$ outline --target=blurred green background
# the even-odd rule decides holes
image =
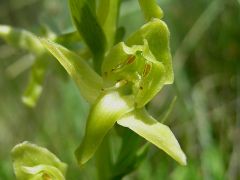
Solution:
[[[171,32],[171,46],[175,76],[175,85],[165,87],[147,107],[155,118],[161,119],[163,113],[169,106],[173,98],[177,95],[177,101],[171,113],[165,123],[173,130],[188,158],[188,163],[186,167],[179,166],[176,162],[152,145],[147,157],[141,164],[139,168],[124,179],[155,180],[162,179],[185,180],[205,179],[209,180],[226,179],[235,180],[240,179],[240,71],[240,0],[160,0],[158,1],[165,13],[164,19],[167,23]],[[63,161],[69,165],[67,179],[78,179],[95,180],[96,176],[93,162],[88,163],[82,170],[78,168],[73,152],[80,142],[84,133],[85,122],[88,112],[88,105],[81,97],[76,86],[63,70],[61,76],[51,66],[48,70],[44,85],[43,93],[36,107],[32,109],[25,106],[21,101],[21,96],[28,81],[32,59],[28,52],[14,48],[8,45],[0,39],[0,180],[15,179],[11,163],[10,152],[13,146],[20,142],[27,140],[47,148],[53,152]],[[27,29],[41,36],[40,28],[44,25],[56,32],[67,32],[73,29],[68,7],[67,0],[0,0],[0,24],[6,24]],[[121,16],[118,24],[125,26],[127,35],[140,27],[144,22],[136,0],[124,0],[121,9]],[[61,65],[54,64],[57,70]]]

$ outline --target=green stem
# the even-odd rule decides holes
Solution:
[[[111,167],[113,166],[112,163],[111,151],[110,144],[110,140],[109,135],[111,134],[108,134],[104,139],[97,151],[96,156],[96,168],[98,175],[98,179],[101,180],[106,180],[110,178],[111,176]]]
[[[139,4],[144,14],[144,16],[146,20],[146,21],[150,21],[153,18],[157,18],[161,19],[163,16],[163,12],[162,10],[158,5],[156,1],[157,0],[138,0],[139,2]]]

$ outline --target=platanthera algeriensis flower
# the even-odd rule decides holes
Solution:
[[[153,18],[129,37],[125,42],[121,42],[115,45],[105,54],[102,66],[102,76],[98,75],[82,58],[73,52],[57,44],[44,39],[41,40],[44,46],[54,55],[76,82],[79,88],[81,93],[92,106],[88,118],[85,135],[83,140],[76,152],[79,164],[84,164],[93,156],[108,131],[117,123],[122,126],[128,128],[155,145],[164,151],[181,164],[186,166],[186,158],[177,141],[174,135],[168,127],[162,124],[157,121],[147,113],[145,106],[161,89],[166,84],[171,84],[173,81],[173,74],[171,56],[169,46],[169,31],[165,23],[161,20],[157,18]]]

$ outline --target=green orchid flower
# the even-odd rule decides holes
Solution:
[[[65,175],[67,167],[67,165],[59,160],[56,156],[45,148],[37,146],[37,145],[29,143],[30,142],[24,142],[15,146],[12,150],[11,154],[12,156],[14,169],[16,177],[19,180],[27,180],[25,179],[34,180],[44,180],[48,179],[65,180]]]
[[[36,60],[33,65],[30,80],[22,99],[24,103],[31,107],[35,106],[42,92],[44,79],[51,57],[47,52],[48,50],[61,64],[76,83],[82,96],[88,101],[91,107],[89,113],[84,137],[80,145],[75,152],[79,165],[83,165],[91,159],[100,146],[108,132],[117,124],[134,132],[135,134],[124,134],[122,140],[128,144],[129,138],[138,141],[136,134],[158,147],[182,165],[186,165],[186,157],[170,128],[154,119],[147,111],[145,107],[165,85],[172,84],[174,79],[171,55],[169,45],[169,38],[170,34],[167,25],[162,21],[163,11],[157,4],[155,0],[138,0],[146,22],[141,28],[124,40],[124,28],[117,25],[121,0],[69,0],[69,4],[73,21],[78,31],[58,35],[46,30],[43,36],[48,39],[39,38],[25,30],[4,25],[0,25],[0,37],[13,46],[26,50],[33,54]],[[63,179],[67,167],[57,157],[46,149],[29,143],[25,142],[13,148],[12,153],[15,173],[18,179]],[[133,170],[146,154],[148,144],[140,148],[137,143],[133,143],[127,148],[121,147],[118,159],[115,164],[111,163],[114,172],[110,175],[102,171],[102,179],[109,179],[109,177],[120,177]],[[76,53],[59,44],[70,45],[77,45],[80,41],[84,47]],[[128,161],[124,161],[126,157],[130,157]]]
[[[102,76],[98,75],[89,65],[88,63],[75,53],[55,43],[45,39],[40,39],[43,44],[58,60],[70,75],[76,82],[81,93],[91,105],[91,107],[87,122],[85,135],[81,144],[76,151],[76,156],[80,165],[86,163],[94,154],[103,140],[105,136],[116,123],[133,131],[167,153],[174,159],[182,165],[186,165],[186,157],[174,135],[168,127],[162,124],[157,121],[147,113],[145,106],[161,89],[166,84],[171,84],[173,81],[173,73],[171,61],[171,56],[169,46],[169,32],[165,23],[161,19],[153,18],[129,37],[125,42],[121,42],[115,45],[105,54],[102,66]]]

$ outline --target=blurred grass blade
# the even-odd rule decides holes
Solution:
[[[173,75],[172,60],[169,44],[169,38],[170,34],[167,25],[162,21],[158,19],[155,18],[143,26],[137,31],[128,38],[127,43],[128,46],[137,45],[143,45],[145,39],[147,40],[151,53],[153,54],[157,61],[161,62],[164,66],[165,70],[165,83],[163,84],[172,84],[174,77]]]
[[[24,142],[22,143],[17,145],[12,149],[11,154],[13,161],[14,170],[16,175],[17,179],[21,180],[32,179],[39,179],[36,177],[43,178],[43,179],[48,177],[53,179],[57,178],[64,179],[64,176],[66,172],[67,166],[66,164],[62,162],[52,153],[45,148],[32,144],[28,142]]]
[[[113,126],[118,119],[119,118],[125,113],[131,111],[133,107],[133,103],[132,98],[124,96],[122,96],[119,92],[115,91],[111,91],[107,93],[102,95],[96,102],[92,108],[89,115],[86,127],[86,132],[83,140],[81,144],[77,149],[75,153],[77,158],[80,165],[82,165],[88,161],[94,154],[104,137],[107,133]]]
[[[157,0],[138,0],[141,8],[142,10],[146,21],[150,21],[153,18],[157,18],[161,19],[163,16],[163,12],[162,10],[158,5],[156,1]]]
[[[0,25],[0,38],[3,38],[6,42],[15,47],[30,51],[31,52],[35,54],[41,54],[43,50],[41,43],[37,37],[30,32],[27,31],[22,29],[15,28],[5,25]]]
[[[30,107],[34,107],[38,101],[39,98],[42,92],[45,75],[46,75],[47,67],[50,61],[49,62],[49,58],[46,53],[41,56],[37,57],[32,67],[30,77],[29,82],[22,97],[22,99],[23,103],[24,103]]]
[[[174,159],[182,165],[186,165],[186,157],[173,133],[171,131],[168,126],[164,125],[160,123],[154,119],[149,115],[147,113],[145,110],[136,110],[126,115],[116,122],[120,125],[128,128],[132,130],[136,133],[155,145],[159,148],[166,152],[168,154]]]
[[[98,96],[101,90],[102,86],[102,78],[92,70],[90,66],[79,56],[73,52],[69,50],[58,44],[49,41],[45,39],[40,40],[43,44],[49,51],[60,63],[66,70],[70,76],[74,79],[78,86],[80,90],[81,94],[88,102],[93,103]]]
[[[102,60],[105,50],[106,45],[106,41],[105,36],[103,30],[99,24],[96,16],[96,12],[94,11],[94,7],[91,7],[92,3],[91,2],[93,1],[83,0],[69,0],[69,3],[72,17],[75,25],[78,31],[85,42],[93,54],[94,58],[94,62],[96,67],[101,65]]]
[[[218,15],[224,11],[224,9],[225,1],[219,0],[212,0],[207,7],[198,18],[190,29],[188,33],[186,35],[176,51],[173,59],[175,60],[175,68],[178,72],[182,69],[185,62],[190,54],[190,53],[203,37],[206,32],[214,23],[213,22],[220,16]]]
[[[119,13],[120,0],[100,0],[99,4],[98,13],[98,17],[100,24],[101,24],[105,34],[105,36],[107,40],[107,49],[111,47],[114,43],[115,39],[117,22]]]
[[[169,105],[163,115],[158,118],[157,118],[161,123],[165,123],[171,113],[174,108],[177,98],[177,96],[175,96],[171,101]]]

